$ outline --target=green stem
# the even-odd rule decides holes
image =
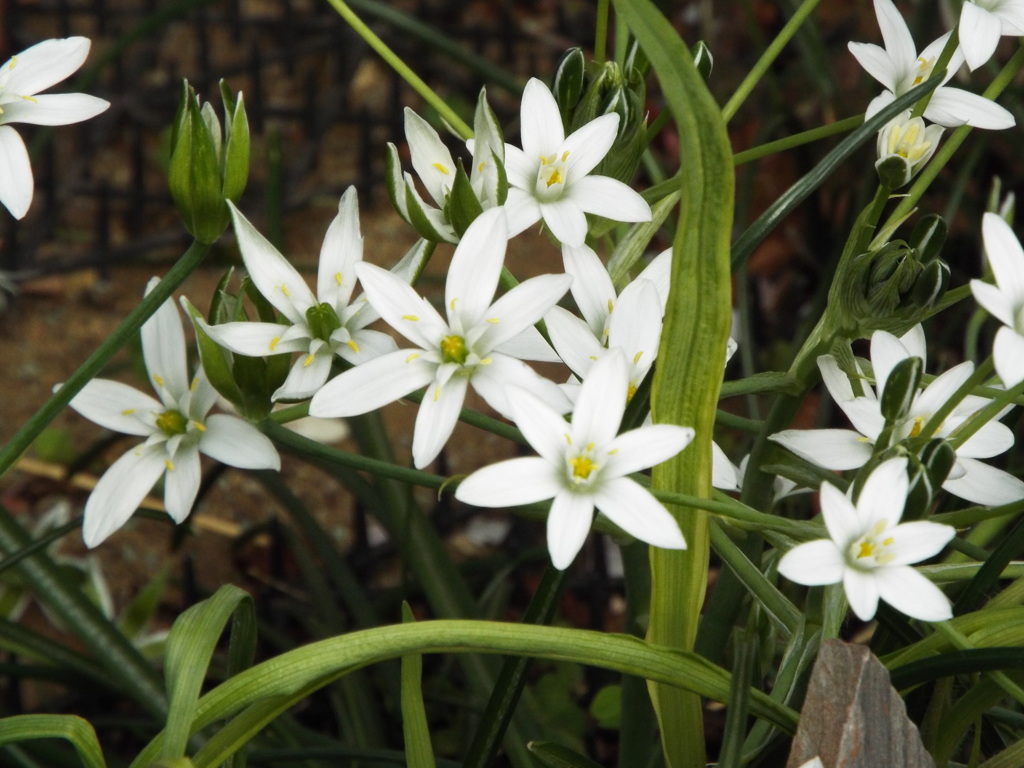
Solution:
[[[329,3],[363,40],[439,114],[454,129],[465,139],[473,138],[473,131],[436,92],[435,92],[357,16],[343,0],[328,0]]]
[[[959,448],[973,435],[1001,412],[1005,408],[1013,403],[1016,398],[1024,392],[1024,380],[998,397],[994,398],[989,404],[974,413],[971,417],[952,432],[948,439],[951,446],[955,449]]]
[[[855,115],[838,121],[811,129],[734,154],[733,163],[737,166],[774,154],[855,129],[864,122],[864,115]]]
[[[604,64],[606,57],[608,30],[608,24],[610,8],[610,0],[598,0],[596,28],[595,32],[594,55],[594,61],[598,64]]]
[[[918,176],[911,188],[891,214],[884,229],[888,228],[890,224],[898,221],[910,214],[922,196],[973,129],[965,124],[954,130],[944,145],[940,147],[932,158]],[[1022,44],[985,91],[982,95],[993,101],[1008,87],[1024,64],[1024,44]]]
[[[723,120],[726,124],[733,116],[760,81],[771,65],[789,42],[802,24],[818,5],[819,0],[804,0],[796,12],[771,43],[731,97],[721,111]]]
[[[95,377],[120,348],[134,336],[149,317],[164,303],[201,262],[211,247],[195,241],[165,276],[119,326],[90,356],[8,442],[0,451],[0,476],[4,476],[21,455],[84,386]]]
[[[463,761],[464,768],[485,768],[492,764],[524,688],[529,658],[524,656],[515,656],[505,660],[469,749]],[[569,570],[560,571],[549,564],[523,618],[523,625],[534,625],[547,624],[552,620],[568,579]]]
[[[960,403],[988,378],[995,365],[991,356],[985,360],[959,388],[932,414],[921,430],[920,435],[926,438],[934,435],[946,419]]]

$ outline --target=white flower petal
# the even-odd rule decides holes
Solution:
[[[500,298],[489,308],[483,306],[480,326],[473,333],[472,346],[483,350],[492,350],[517,336],[543,318],[557,303],[569,288],[572,278],[567,275],[548,274],[530,278],[522,282]]]
[[[602,470],[615,476],[623,476],[655,466],[674,457],[690,444],[694,436],[693,428],[665,424],[644,426],[629,431],[619,435],[608,445],[608,463]]]
[[[520,148],[505,144],[505,168],[508,182],[510,186],[522,190],[531,190],[535,182],[540,164],[539,157],[528,157]]]
[[[605,176],[587,176],[572,182],[566,194],[582,211],[607,218],[613,221],[626,222],[639,222],[650,221],[652,214],[649,206],[642,196],[620,181]]]
[[[594,504],[591,496],[564,491],[555,496],[547,519],[547,543],[554,567],[563,570],[570,566],[582,547],[592,523]]]
[[[1003,383],[1008,388],[1012,387],[1024,380],[1024,337],[1008,327],[1003,326],[997,331],[993,346],[993,350],[996,371]]]
[[[492,508],[503,508],[533,503],[554,497],[562,486],[552,464],[541,457],[523,457],[500,462],[475,471],[462,481],[456,489],[455,496],[459,501],[476,506]]]
[[[1024,481],[1004,471],[983,463],[974,458],[958,458],[958,464],[964,471],[963,475],[954,479],[947,479],[942,486],[945,490],[972,503],[987,506],[994,506],[1014,502],[1024,498]]]
[[[891,59],[884,49],[877,45],[865,43],[849,42],[848,49],[862,67],[886,89],[893,92],[897,85],[896,72]]]
[[[566,158],[567,174],[570,185],[590,173],[605,157],[615,141],[620,118],[618,114],[612,113],[599,116],[582,126],[566,138],[559,151],[560,156]]]
[[[969,1],[962,4],[958,30],[959,34],[959,44],[969,68],[973,71],[987,62],[994,54],[1002,33],[1002,22],[994,14],[974,3]]]
[[[712,472],[711,483],[714,488],[725,491],[738,491],[740,487],[740,473],[722,449],[716,442],[712,441]]]
[[[648,491],[632,480],[622,477],[600,483],[594,495],[594,503],[598,510],[616,525],[634,537],[654,546],[669,549],[686,549],[686,543],[678,525],[673,517]]]
[[[110,105],[107,101],[90,95],[79,93],[70,94],[42,95],[33,97],[31,101],[27,100],[3,104],[3,112],[0,116],[0,123],[19,123],[52,126],[71,124],[89,119],[107,110]]]
[[[830,355],[824,355],[817,358],[817,363],[824,384],[835,402],[840,403],[854,399],[855,395],[849,377],[839,367],[834,357]]]
[[[22,139],[15,129],[0,124],[0,204],[7,208],[16,219],[22,219],[26,214],[31,204],[34,188],[34,182],[28,153]]]
[[[561,243],[573,246],[579,246],[583,244],[587,235],[588,227],[585,215],[579,204],[566,196],[552,202],[540,202],[539,207],[546,226]]]
[[[352,334],[351,342],[355,344],[357,349],[353,349],[349,344],[343,344],[338,350],[339,356],[353,365],[361,365],[375,358],[397,350],[397,346],[394,340],[388,335],[378,331],[363,329]]]
[[[193,448],[179,451],[167,466],[164,500],[166,510],[173,520],[179,524],[187,518],[191,511],[200,486],[201,475],[199,453]]]
[[[165,461],[166,455],[163,446],[147,447],[139,445],[122,455],[101,477],[86,503],[83,524],[83,539],[89,548],[95,547],[115,531],[122,527],[143,500],[166,469]]]
[[[843,492],[827,481],[821,484],[820,495],[820,504],[822,516],[832,541],[842,550],[851,542],[864,534],[869,526],[864,519],[860,511]]]
[[[304,322],[306,310],[315,305],[317,301],[308,285],[300,274],[280,253],[246,218],[229,200],[228,205],[231,212],[239,248],[251,280],[262,295],[294,324]]]
[[[451,434],[457,421],[465,396],[468,380],[463,376],[455,375],[443,385],[436,382],[427,388],[421,403],[416,422],[412,448],[412,453],[415,467],[421,469],[434,460],[441,451]]]
[[[1016,307],[1008,292],[996,286],[977,279],[971,279],[970,284],[972,293],[978,304],[1003,323],[1011,327],[1015,325],[1014,311]],[[1024,305],[1024,296],[1020,304]]]
[[[1007,297],[1014,307],[1024,304],[1024,250],[1009,224],[995,213],[986,213],[983,217],[982,229],[986,255],[999,288]],[[1014,324],[1011,319],[1008,325]]]
[[[901,518],[905,507],[908,488],[907,461],[903,456],[885,461],[873,469],[862,487],[856,503],[857,512],[866,531],[879,522],[884,522],[889,527],[896,525]]]
[[[521,135],[523,151],[527,157],[531,159],[549,155],[559,149],[564,140],[564,131],[559,110],[554,98],[547,86],[537,78],[531,78],[524,89],[521,105]]]
[[[582,385],[573,410],[571,435],[577,444],[593,443],[599,446],[608,445],[615,437],[621,424],[627,401],[628,383],[628,371],[625,360],[619,350],[609,350],[589,371]]]
[[[518,359],[542,362],[562,362],[562,359],[534,326],[529,326],[517,335],[495,347],[493,351]]]
[[[821,539],[801,544],[786,552],[778,563],[778,572],[786,578],[796,583],[811,586],[834,584],[843,580],[844,562],[842,554],[833,542],[827,539]]]
[[[467,229],[455,250],[446,280],[445,297],[445,309],[454,326],[454,317],[460,317],[462,329],[467,329],[483,321],[497,288],[504,260],[508,238],[508,228],[504,209],[499,207],[487,210],[480,214]]]
[[[508,221],[508,234],[510,238],[516,236],[542,219],[542,213],[539,203],[530,193],[515,187],[509,187],[506,202],[504,206]]]
[[[355,264],[362,260],[363,240],[360,230],[357,193],[354,187],[349,187],[340,198],[338,213],[329,226],[321,248],[318,270],[317,295],[318,300],[329,304],[340,314],[349,303],[356,281]]]
[[[954,527],[926,521],[915,521],[899,525],[886,534],[894,541],[888,549],[894,558],[886,567],[901,566],[919,562],[938,554],[955,535]]]
[[[853,400],[837,403],[841,408],[856,430],[863,435],[867,442],[872,443],[884,428],[884,418],[881,413],[880,401],[867,397],[858,397]]]
[[[646,372],[657,358],[662,327],[662,315],[658,293],[653,283],[638,277],[625,288],[619,298],[610,320],[608,345],[622,350],[635,370]]]
[[[998,422],[993,421],[986,424],[956,449],[958,457],[976,458],[981,459],[996,456],[1005,452],[1014,444],[1014,435],[1011,429],[1005,425]]]
[[[411,286],[386,270],[366,262],[360,262],[356,267],[356,271],[373,307],[389,325],[422,349],[437,349],[443,337],[450,333],[449,326],[427,300],[419,296]]]
[[[843,574],[843,582],[845,594],[853,612],[863,621],[870,621],[875,615],[879,598],[879,588],[876,579],[876,572],[867,573],[847,568]]]
[[[571,407],[571,403],[558,385],[538,374],[524,362],[499,353],[493,353],[488,364],[479,366],[474,369],[471,381],[473,387],[493,409],[507,418],[513,418],[514,414],[509,404],[508,394],[510,387],[518,387],[534,395],[555,411],[561,413],[567,412]]]
[[[198,422],[203,422],[207,414],[216,402],[219,395],[209,380],[203,369],[199,366],[191,384],[187,409],[189,418]]]
[[[505,395],[515,423],[534,450],[550,464],[559,466],[563,463],[569,435],[569,425],[557,411],[531,392],[513,387],[509,387]]]
[[[551,341],[562,360],[580,379],[585,378],[592,365],[607,352],[584,321],[561,307],[554,307],[544,316]]]
[[[954,127],[964,124],[983,129],[1001,130],[1013,127],[1016,120],[1009,111],[992,101],[982,96],[958,89],[944,86],[935,90],[924,114],[925,118],[945,127]]]
[[[303,400],[312,397],[326,382],[330,374],[333,358],[333,354],[325,344],[317,353],[309,353],[299,356],[293,364],[284,382],[273,394],[271,399],[275,402],[279,400]]]
[[[161,397],[165,404],[171,405],[164,396],[164,392],[168,393],[175,402],[185,395],[189,388],[187,369],[185,339],[181,320],[176,305],[168,298],[143,325],[141,329],[142,350],[147,371],[154,389]],[[158,278],[151,278],[146,289],[146,295],[158,284]]]
[[[877,330],[872,334],[870,350],[871,361],[876,383],[876,390],[880,398],[884,390],[884,386],[893,368],[899,363],[911,356],[906,348],[897,337],[890,333],[882,330]]]
[[[902,69],[911,66],[917,58],[917,50],[907,24],[893,2],[889,0],[875,0],[874,7],[877,19],[883,39],[886,53],[890,59],[898,68],[896,75],[903,75]]]
[[[662,307],[662,311],[664,314],[670,288],[672,264],[672,248],[670,247],[659,253],[637,277],[649,280],[654,284],[658,291]]]
[[[456,168],[451,154],[434,129],[421,117],[406,106],[405,113],[405,134],[409,144],[412,165],[429,193],[439,207],[443,207],[448,193],[454,181]]]
[[[49,39],[32,46],[7,62],[0,71],[0,90],[24,96],[32,96],[64,80],[80,68],[88,56],[91,44],[88,38],[78,36],[61,39]]]
[[[352,416],[366,413],[401,398],[433,381],[437,365],[424,360],[417,351],[399,350],[369,361],[345,372],[326,383],[312,398],[309,409],[310,415],[323,418]]]
[[[200,326],[217,344],[235,353],[255,357],[262,357],[274,354],[303,351],[308,350],[309,342],[308,334],[301,336],[292,334],[292,338],[285,340],[281,339],[286,332],[297,327],[271,323],[240,321],[211,326],[200,320]]]
[[[595,337],[603,339],[606,321],[617,297],[610,275],[598,256],[589,246],[584,245],[577,247],[562,245],[562,255],[565,272],[573,277],[571,289],[573,298]]]
[[[769,439],[780,444],[801,458],[817,466],[833,470],[844,470],[855,469],[861,466],[871,457],[873,450],[872,444],[855,431],[839,429],[822,429],[818,430],[786,430],[772,435]]]
[[[939,588],[918,572],[908,566],[881,569],[875,573],[875,582],[881,598],[898,610],[910,617],[925,621],[943,621],[953,618],[950,602]]]
[[[121,433],[140,436],[147,436],[153,433],[152,418],[165,410],[159,401],[123,383],[102,379],[92,379],[68,404],[85,417],[104,428]]]
[[[226,465],[242,469],[262,470],[269,469],[280,470],[280,458],[272,442],[253,425],[237,417],[225,414],[216,414],[209,417],[206,423],[206,429],[199,441],[199,451],[208,456]]]
[[[928,416],[945,404],[960,387],[964,383],[970,378],[974,371],[974,362],[965,361],[944,372],[933,380],[920,394],[915,400],[910,410],[911,415],[924,415]]]

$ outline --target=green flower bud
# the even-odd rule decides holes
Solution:
[[[903,520],[908,521],[922,519],[933,504],[935,495],[948,476],[956,461],[956,452],[943,438],[932,438],[926,442],[916,455],[912,453],[908,456],[909,490]]]
[[[704,41],[700,39],[691,49],[694,63],[699,73],[705,81],[709,80],[713,67],[713,57],[710,50]]]
[[[886,421],[892,423],[902,421],[907,415],[919,390],[923,369],[923,361],[918,357],[909,357],[899,362],[891,371],[883,386],[881,401],[881,412]]]
[[[172,197],[187,229],[199,242],[210,243],[216,241],[230,222],[230,216],[225,200],[236,202],[244,190],[248,178],[250,145],[248,125],[241,93],[234,99],[222,81],[221,86],[224,114],[224,128],[210,104],[201,106],[194,91],[185,80],[171,138],[172,150],[168,181]]]
[[[564,122],[568,122],[569,116],[580,100],[585,84],[585,58],[581,48],[575,47],[566,51],[557,65],[553,83],[552,91]]]
[[[473,221],[483,212],[483,208],[471,185],[470,177],[465,173],[461,158],[456,161],[455,178],[444,209],[445,216],[452,226],[460,239]]]

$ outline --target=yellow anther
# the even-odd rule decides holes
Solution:
[[[563,162],[567,162],[566,161],[570,153],[567,149],[563,154],[561,158],[562,163]]]
[[[131,415],[135,413],[136,413],[136,409],[126,409],[121,411],[122,416],[123,415]]]
[[[638,364],[643,354],[643,350],[637,352],[633,359],[633,363],[634,365]]]
[[[614,305],[614,299],[609,298],[607,304],[607,309],[609,314],[613,313]]]
[[[315,353],[309,353],[302,363],[303,367],[308,367],[314,361],[315,357]]]
[[[419,353],[412,353],[405,358],[405,363],[409,363],[414,360],[421,356],[420,355]]]
[[[24,95],[20,97],[25,100],[33,103],[38,104],[38,100],[30,96],[24,96]]]
[[[436,385],[433,397],[433,401],[436,402],[440,399],[442,389],[440,385]]]
[[[450,302],[450,308],[453,312],[455,310],[456,304],[458,300],[458,297],[454,297]]]
[[[281,292],[287,297],[290,297],[290,293],[288,288],[286,284],[282,284],[280,287]]]
[[[198,377],[193,377],[190,383],[189,388],[190,392],[194,392],[198,385]]]
[[[401,319],[413,322],[418,322],[419,320],[418,316],[414,315],[403,315]]]
[[[359,347],[353,339],[349,339],[346,343],[349,348],[355,353],[359,353],[360,351]]]
[[[280,340],[280,336],[275,336],[270,343],[269,347],[270,351],[274,351]]]
[[[552,170],[546,182],[547,187],[551,188],[550,187],[557,183],[563,183],[564,180],[560,171],[557,168]]]
[[[857,555],[858,559],[871,557],[874,553],[875,546],[873,542],[867,541],[861,541],[859,547],[859,551]]]
[[[343,284],[343,280],[341,272],[336,272],[334,276],[334,278],[338,286],[344,285]]]
[[[564,433],[564,437],[568,445],[572,446],[572,441],[571,437],[569,433]]]
[[[569,463],[572,468],[573,479],[578,480],[587,480],[591,474],[599,467],[588,457],[584,456],[578,456],[569,460]]]
[[[445,175],[449,175],[449,170],[445,166],[440,163],[436,163],[436,162],[432,164],[432,168],[433,167]]]
[[[492,358],[487,357],[480,360],[479,363],[481,365],[488,365],[492,363]]]
[[[487,322],[491,324],[499,324],[501,319],[497,318],[487,318],[486,321]]]
[[[478,166],[478,172],[483,172],[486,166],[486,162],[481,162]]]
[[[627,392],[627,402],[631,401],[635,395],[637,391],[637,387],[633,384],[629,384]]]
[[[207,432],[205,425],[200,422],[196,421],[191,421],[192,425],[201,432]]]
[[[882,541],[883,545],[887,547],[892,545],[894,542],[894,538],[892,537],[888,537]]]
[[[165,459],[165,464],[167,471],[172,472],[173,472],[175,468],[173,463],[169,459]]]
[[[9,63],[8,68],[8,69],[12,69],[16,66],[17,60],[17,56],[12,56]]]
[[[154,374],[153,379],[156,384],[161,387],[165,386],[165,381],[161,376]]]
[[[924,422],[924,416],[917,416],[914,420],[913,426],[909,435],[909,437],[918,437],[921,433],[923,428]]]

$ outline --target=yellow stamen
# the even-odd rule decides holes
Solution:
[[[173,472],[175,468],[173,464],[169,459],[165,459],[165,464],[167,471],[172,472]]]
[[[584,456],[578,456],[568,460],[572,470],[573,478],[577,480],[587,480],[593,471],[599,467],[588,457]]]
[[[637,391],[637,387],[632,384],[630,384],[628,388],[627,395],[627,402],[631,401],[635,395]]]
[[[874,542],[862,541],[859,546],[859,551],[857,555],[857,559],[871,557],[875,548]]]
[[[274,351],[280,340],[279,336],[273,338],[269,346],[270,350],[270,351]]]
[[[413,322],[418,322],[419,320],[418,316],[412,315],[403,315],[401,319]]]
[[[359,353],[360,349],[354,340],[349,339],[346,343],[349,348],[355,353]]]
[[[633,361],[634,365],[638,364],[643,354],[643,350],[637,352],[633,359]]]
[[[280,287],[281,292],[287,297],[290,297],[290,293],[288,288],[287,285],[283,284]]]
[[[126,409],[121,411],[122,416],[123,415],[131,415],[135,413],[136,413],[136,409]]]
[[[566,162],[567,159],[570,154],[570,153],[567,149],[563,154],[561,160],[562,162]]]
[[[205,425],[200,422],[196,421],[191,421],[194,427],[201,432],[207,432]]]
[[[406,357],[404,362],[408,364],[409,363],[414,360],[418,358],[420,355],[419,353],[412,353]]]
[[[334,276],[334,278],[338,286],[340,286],[343,284],[343,280],[342,275],[340,272],[336,272]]]
[[[315,358],[315,354],[311,353],[304,359],[303,364],[302,362],[303,367],[308,367],[313,362]]]
[[[491,324],[498,324],[500,323],[500,319],[498,318],[489,318],[485,321]]]
[[[563,183],[564,180],[561,173],[558,169],[553,169],[548,178],[546,182],[546,186],[550,188],[552,186],[557,183]]]
[[[913,426],[910,433],[909,437],[917,437],[920,435],[923,428],[924,420],[922,416],[915,417]]]
[[[433,163],[432,166],[443,174],[445,175],[449,175],[449,170],[445,166],[440,163]]]
[[[433,397],[433,401],[436,402],[438,401],[441,395],[441,386],[439,385],[435,387],[435,391]]]
[[[190,392],[194,392],[196,389],[198,385],[198,379],[199,378],[195,377],[191,380],[189,387]]]
[[[888,537],[882,541],[883,545],[889,547],[887,546],[891,546],[894,542],[894,538],[892,537]]]
[[[153,379],[156,384],[161,387],[165,386],[164,380],[161,376],[154,374]]]

